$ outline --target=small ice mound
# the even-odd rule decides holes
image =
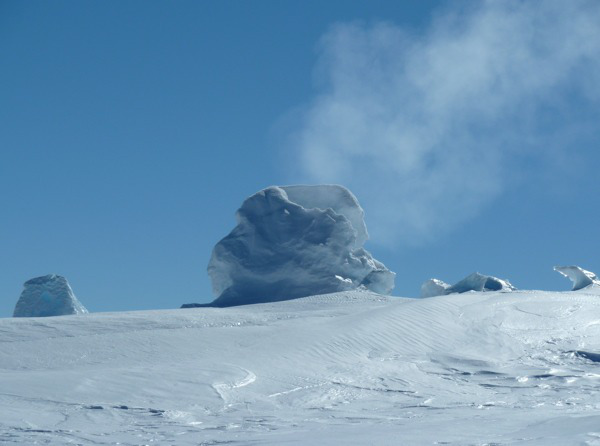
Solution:
[[[586,270],[578,266],[573,265],[571,266],[555,266],[553,269],[562,275],[570,279],[573,283],[572,291],[574,291],[582,289],[592,285],[600,285],[600,279],[592,272]]]
[[[237,226],[214,247],[208,268],[216,298],[211,305],[221,307],[286,300],[313,295],[344,291],[363,287],[379,294],[389,294],[394,286],[395,274],[374,258],[362,246],[369,236],[363,219],[364,213],[357,200],[347,188],[336,185],[295,186],[269,187],[247,198],[237,212]]]
[[[424,298],[448,294],[445,292],[452,286],[438,279],[430,279],[422,284],[421,288],[420,297]]]
[[[424,298],[455,293],[463,293],[471,291],[481,292],[498,291],[513,291],[517,289],[508,281],[492,276],[485,275],[475,272],[455,284],[451,286],[441,280],[435,279],[431,279],[422,284],[420,297]]]
[[[81,304],[74,294],[66,278],[53,274],[38,277],[25,282],[23,291],[15,307],[13,317],[41,317],[80,314],[88,313],[87,309]]]
[[[458,282],[447,290],[448,294],[453,293],[462,293],[470,291],[488,292],[489,291],[513,291],[517,289],[509,281],[500,279],[493,276],[483,275],[477,272],[475,272]]]
[[[600,354],[592,352],[580,350],[576,350],[576,351],[569,352],[567,353],[572,353],[575,357],[582,358],[596,363],[600,363]]]

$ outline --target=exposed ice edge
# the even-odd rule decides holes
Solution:
[[[571,280],[573,283],[572,291],[579,290],[593,285],[600,286],[600,280],[595,273],[586,270],[578,266],[572,265],[570,266],[555,266],[554,270]]]
[[[431,297],[456,293],[462,293],[470,291],[484,292],[493,291],[514,291],[518,289],[508,281],[492,276],[485,275],[475,272],[453,285],[450,285],[438,279],[430,279],[422,284],[420,296],[422,298]]]
[[[214,247],[208,267],[216,299],[209,305],[187,304],[183,307],[204,306],[222,307],[287,300],[306,296],[344,291],[362,287],[380,294],[390,294],[394,286],[395,275],[362,247],[369,236],[364,221],[364,212],[355,196],[345,187],[337,185],[295,185],[291,186],[272,186],[262,190],[246,199],[236,214],[238,222],[236,227]]]
[[[14,310],[13,317],[41,317],[80,314],[88,313],[87,310],[75,296],[66,278],[62,276],[54,274],[38,277],[31,279],[24,283],[24,288],[16,305]]]
[[[518,289],[508,281],[492,276],[483,275],[478,273],[474,273],[452,286],[438,279],[430,279],[422,284],[421,289],[420,297],[424,298],[455,293],[461,293],[469,291],[477,291],[481,292],[492,291],[514,291]],[[572,291],[576,291],[582,289],[592,286],[600,286],[600,279],[592,272],[575,265],[569,266],[555,266],[554,270],[558,272],[562,275],[570,279],[573,283]]]

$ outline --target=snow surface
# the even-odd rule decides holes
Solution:
[[[378,293],[389,294],[393,288],[395,275],[362,247],[368,236],[363,217],[364,213],[357,200],[348,189],[337,185],[323,185],[311,186],[297,185],[266,188],[246,199],[237,213],[238,225],[215,246],[208,267],[216,299],[211,305],[220,307],[285,300],[311,295],[355,289],[361,286]]]
[[[578,266],[555,266],[554,270],[558,272],[562,275],[570,279],[573,283],[572,291],[574,291],[582,289],[591,285],[600,285],[600,279],[592,272],[586,270]]]
[[[367,292],[353,291],[273,303],[238,307],[94,314],[73,317],[0,319],[0,444],[161,445],[346,445],[600,445],[600,289],[593,287],[576,292],[476,292],[420,299],[391,298]]]
[[[463,293],[471,291],[487,292],[492,291],[513,291],[517,289],[507,280],[500,279],[493,276],[483,275],[477,272],[475,272],[455,284],[451,286],[443,281],[436,279],[430,279],[422,284],[420,297],[422,298],[455,293]]]
[[[16,305],[13,315],[15,317],[39,317],[84,314],[88,312],[86,308],[81,304],[74,294],[66,278],[59,275],[51,274],[44,276],[38,277],[25,282],[24,288]]]

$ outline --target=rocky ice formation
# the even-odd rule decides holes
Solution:
[[[488,292],[489,291],[513,291],[517,289],[509,281],[500,279],[493,276],[483,275],[479,273],[475,272],[455,284],[448,289],[448,294],[453,293],[462,293],[470,291]]]
[[[424,298],[447,294],[447,290],[452,286],[438,279],[430,279],[422,284],[421,289],[420,297]]]
[[[570,279],[573,283],[572,291],[580,290],[591,285],[596,285],[600,286],[600,279],[592,272],[586,270],[578,266],[555,266],[554,270],[558,272],[562,275]]]
[[[38,317],[80,314],[89,313],[86,309],[79,301],[74,294],[66,278],[52,274],[31,279],[24,284],[24,289],[16,305],[13,315],[15,317]]]
[[[346,188],[336,185],[318,185],[312,186],[298,185],[294,186],[269,187],[247,198],[237,212],[237,226],[214,247],[208,268],[216,298],[210,305],[220,307],[286,300],[312,295],[342,291],[363,287],[376,293],[389,294],[394,286],[395,275],[363,248],[363,244],[369,238],[363,218],[364,213],[354,195]],[[197,305],[189,303],[186,307]]]
[[[443,281],[436,279],[430,279],[422,284],[420,297],[424,298],[455,293],[462,293],[470,291],[486,292],[491,291],[513,291],[517,289],[510,282],[491,276],[485,275],[475,272],[455,284],[451,286]]]

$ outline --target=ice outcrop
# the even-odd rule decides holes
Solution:
[[[422,284],[421,289],[420,297],[424,298],[447,294],[447,290],[452,286],[438,279],[430,279]]]
[[[66,278],[52,274],[31,279],[24,284],[24,289],[16,305],[13,315],[15,317],[39,317],[67,315],[89,313],[86,309],[79,301],[74,294]]]
[[[381,294],[389,294],[394,286],[395,274],[374,258],[362,246],[369,236],[363,219],[364,212],[354,195],[347,189],[338,185],[297,185],[266,188],[246,199],[236,214],[238,225],[214,247],[208,268],[216,298],[210,305],[219,307],[286,300],[312,295],[341,291],[362,287]]]
[[[517,289],[509,281],[500,279],[493,276],[485,275],[475,272],[455,284],[451,286],[443,281],[436,279],[430,279],[421,285],[421,293],[420,297],[424,298],[455,293],[462,293],[470,291],[486,292],[489,291],[513,291]]]
[[[573,283],[572,291],[582,289],[591,285],[596,285],[600,286],[600,279],[592,272],[586,270],[578,266],[571,265],[573,266],[555,266],[554,270],[558,272],[562,275],[570,279]]]

